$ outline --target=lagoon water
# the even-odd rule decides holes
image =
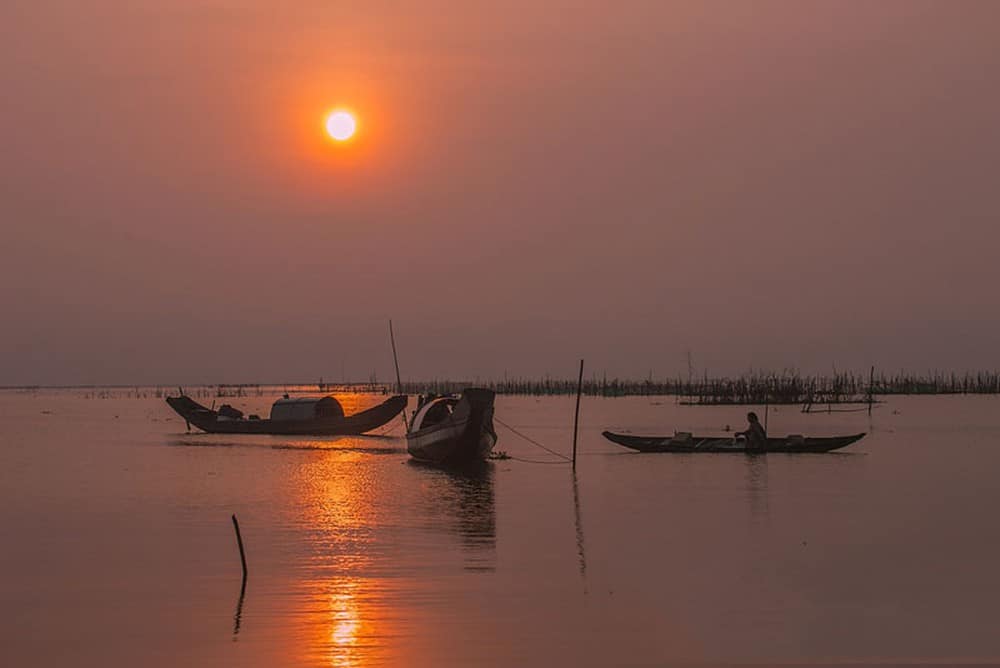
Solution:
[[[770,433],[871,433],[843,452],[820,455],[634,454],[602,439],[601,430],[717,432],[742,425],[743,407],[679,407],[671,397],[583,398],[577,475],[547,454],[498,425],[498,449],[513,455],[469,476],[420,466],[408,460],[400,422],[378,437],[318,439],[190,434],[162,400],[146,391],[109,390],[0,391],[0,666],[499,666],[796,663],[986,662],[1000,660],[1000,483],[1000,397],[891,397],[869,417],[863,413],[802,415],[795,406],[769,411]],[[571,450],[573,398],[498,397],[497,418],[556,450]],[[238,515],[247,549],[249,576],[244,597],[231,513]],[[273,394],[232,400],[238,407],[266,414]],[[348,410],[382,400],[371,394],[345,398]]]

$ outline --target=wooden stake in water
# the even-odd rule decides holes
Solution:
[[[390,318],[389,323],[390,337],[393,354],[397,383],[397,394],[402,394],[402,388],[400,372],[399,371],[398,360],[394,338],[392,323]],[[407,432],[409,431],[408,423],[405,406],[402,413],[404,422],[404,426]]]
[[[578,388],[576,401],[573,436],[572,463],[574,470],[576,464],[577,444],[578,426],[580,403],[582,391],[582,382],[584,366],[584,360],[581,358],[580,363],[578,383]]]
[[[870,371],[869,393],[868,404],[868,416],[871,417],[872,411],[873,398],[874,390],[874,370],[875,368],[873,364]]]
[[[244,582],[247,577],[247,566],[243,542],[241,536],[240,530],[236,515],[232,514],[232,520],[234,527],[239,548]]]

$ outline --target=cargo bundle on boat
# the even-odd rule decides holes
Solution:
[[[225,403],[217,410],[203,406],[182,393],[179,397],[169,397],[165,400],[188,424],[210,433],[246,434],[305,435],[359,435],[385,425],[405,409],[407,397],[402,395],[394,396],[376,406],[351,415],[346,416],[339,401],[334,396],[289,398],[287,395],[273,403],[269,419],[261,419],[254,415],[246,416],[239,410]]]

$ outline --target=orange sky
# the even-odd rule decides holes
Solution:
[[[5,240],[0,250],[0,384],[246,381],[391,374],[384,321],[396,320],[404,377],[570,374],[578,356],[611,375],[675,375],[691,349],[696,365],[723,374],[756,366],[827,371],[831,367],[996,368],[999,191],[1000,119],[1000,6],[992,2],[625,2],[621,3],[267,2],[260,0],[14,1],[0,5],[0,71],[5,100],[0,125],[0,202]],[[361,131],[348,145],[334,145],[323,136],[323,114],[336,105],[355,110]]]

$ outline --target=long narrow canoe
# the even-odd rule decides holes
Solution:
[[[604,431],[603,436],[616,444],[642,452],[663,452],[688,453],[711,452],[716,453],[729,452],[743,453],[747,452],[746,441],[728,437],[704,437],[681,434],[673,436],[635,436]],[[826,437],[806,437],[802,436],[768,437],[765,452],[788,453],[824,453],[843,448],[861,439],[866,433],[860,433],[855,435]]]

